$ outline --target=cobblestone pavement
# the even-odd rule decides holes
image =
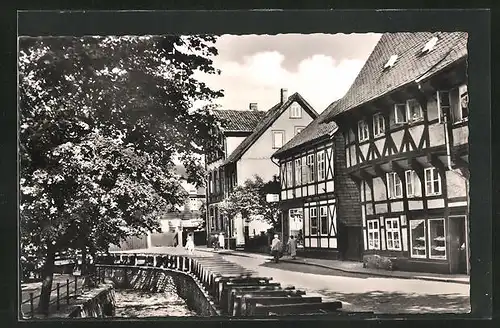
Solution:
[[[355,274],[329,269],[293,263],[273,263],[268,260],[268,256],[257,255],[250,257],[243,257],[227,255],[223,258],[256,271],[261,275],[272,276],[274,281],[279,282],[283,285],[294,285],[298,289],[303,289],[310,295],[316,294],[322,296],[327,300],[338,300],[343,302],[343,308],[348,311],[373,311],[377,313],[466,313],[470,311],[469,285],[455,283],[379,277],[372,277],[365,275]]]

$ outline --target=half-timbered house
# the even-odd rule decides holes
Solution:
[[[357,260],[361,258],[362,250],[361,208],[358,199],[359,192],[355,184],[346,172],[345,156],[343,135],[337,132],[338,128],[335,122],[323,123],[324,118],[336,107],[337,101],[324,110],[322,114],[296,136],[272,155],[279,160],[281,181],[281,201],[280,205],[284,227],[284,235],[286,240],[292,235],[298,238],[304,255],[316,257],[351,259]]]
[[[271,225],[259,220],[243,219],[240,214],[235,218],[224,218],[220,210],[221,203],[237,185],[243,185],[247,179],[253,179],[254,175],[258,175],[265,181],[269,181],[279,174],[279,169],[276,163],[271,161],[271,155],[318,116],[315,111],[300,94],[296,93],[288,97],[287,89],[281,89],[279,102],[267,111],[259,111],[256,103],[250,103],[250,110],[244,111],[215,110],[214,114],[223,122],[223,130],[220,140],[223,151],[207,155],[206,159],[208,175],[207,202],[208,211],[207,226],[211,232],[223,232],[239,246],[245,244],[245,240],[248,236],[266,231]]]
[[[468,272],[468,118],[469,111],[466,73],[467,59],[467,33],[444,33],[404,33],[384,34],[347,93],[323,121],[336,123],[344,137],[346,162],[349,173],[360,189],[365,260],[370,265],[369,259],[379,258],[374,263],[390,263],[393,269],[449,273],[464,273]]]

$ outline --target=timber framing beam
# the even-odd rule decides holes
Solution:
[[[411,161],[411,168],[414,170],[421,181],[424,181],[424,173],[423,175],[424,168],[420,162],[419,162],[414,158],[412,158]]]
[[[372,167],[374,171],[378,176],[383,177],[389,172],[384,170],[383,170],[381,166],[382,165],[375,164],[377,165],[372,165]]]
[[[432,166],[436,167],[437,168],[442,171],[445,171],[445,167],[443,163],[438,157],[436,154],[428,154],[428,159]]]
[[[392,161],[389,163],[391,168],[393,172],[396,172],[401,180],[404,181],[404,171],[405,171],[403,167],[395,161]]]
[[[461,158],[460,156],[456,155],[452,157],[453,161],[456,165],[458,167],[468,167],[468,162]]]

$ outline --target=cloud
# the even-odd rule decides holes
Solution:
[[[285,55],[277,51],[265,51],[242,57],[242,61],[215,60],[213,64],[222,71],[221,76],[199,76],[213,88],[220,88],[225,90],[225,97],[218,102],[226,109],[247,109],[250,102],[258,102],[260,110],[266,110],[276,104],[279,100],[280,88],[287,88],[290,94],[298,92],[313,106],[316,111],[321,112],[332,102],[343,96],[350,86],[364,64],[364,60],[358,59],[345,59],[339,61],[330,56],[322,54],[315,54],[300,61],[295,69],[289,70],[284,67]]]

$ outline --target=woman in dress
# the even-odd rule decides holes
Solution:
[[[225,241],[224,234],[221,232],[219,235],[219,247],[222,249],[226,248],[225,247]]]
[[[186,244],[186,248],[190,254],[193,254],[194,250],[194,242],[192,234],[189,234],[187,238]]]
[[[289,252],[290,252],[290,256],[294,259],[296,258],[297,244],[297,240],[293,237],[295,236],[291,235],[289,240],[287,244]]]

